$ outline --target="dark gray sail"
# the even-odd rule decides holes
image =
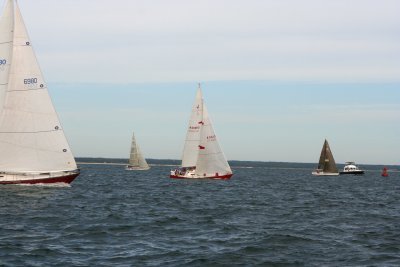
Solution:
[[[327,140],[325,138],[325,140],[321,153],[318,166],[318,169],[323,171],[325,173],[338,173],[338,169],[337,169],[335,161],[329,145]]]

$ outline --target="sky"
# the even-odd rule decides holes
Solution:
[[[144,1],[127,0],[115,1],[91,0],[81,1],[19,0],[18,2],[54,103],[75,156],[106,157],[128,157],[130,141],[133,130],[146,158],[180,158],[191,108],[198,82],[202,83],[205,100],[225,155],[231,160],[285,161],[293,162],[317,162],[324,139],[328,139],[337,162],[354,161],[366,164],[399,164],[400,74],[400,1],[394,0],[280,0],[260,0]]]

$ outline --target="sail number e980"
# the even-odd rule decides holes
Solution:
[[[33,84],[37,83],[37,78],[27,78],[29,79],[24,79],[24,84]]]

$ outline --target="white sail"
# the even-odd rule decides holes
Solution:
[[[0,114],[3,108],[5,95],[8,85],[10,66],[12,54],[13,46],[13,40],[14,18],[14,5],[13,0],[6,0],[3,13],[0,19]]]
[[[3,109],[0,118],[0,158],[0,171],[9,172],[48,172],[78,169],[68,144],[47,90],[47,86],[44,80],[23,21],[18,5],[15,6],[15,16],[13,48],[8,84],[5,94]]]
[[[193,105],[188,127],[183,153],[181,167],[190,167],[195,166],[198,158],[198,147],[200,139],[200,128],[202,119],[203,111],[203,106],[202,91],[199,85],[196,95],[195,101]]]
[[[196,174],[201,177],[202,176],[218,176],[222,175],[231,174],[232,171],[223,153],[214,130],[206,107],[203,102],[203,123],[201,129],[200,139],[200,143],[198,146],[198,158],[196,166]]]
[[[132,139],[130,156],[128,168],[131,167],[141,169],[148,169],[150,168],[142,154],[138,144],[137,143],[134,135],[133,133]]]

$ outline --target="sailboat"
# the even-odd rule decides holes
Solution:
[[[185,142],[181,166],[175,170],[171,170],[170,178],[183,179],[187,178],[192,179],[201,179],[205,178],[212,179],[230,179],[233,174],[231,169],[219,144],[215,133],[206,107],[203,98],[200,83],[199,85],[192,110]]]
[[[133,133],[132,138],[131,147],[129,163],[128,164],[126,167],[126,170],[149,170],[150,168],[143,156],[139,147],[136,141],[134,134]]]
[[[4,9],[0,22],[0,152],[0,184],[26,184],[49,183],[71,183],[80,173],[65,137],[64,132],[52,103],[30,40],[17,3],[12,0],[7,0]]]
[[[325,139],[322,150],[320,156],[319,163],[317,169],[312,172],[313,175],[322,176],[334,176],[339,175],[339,173],[329,145],[327,140]]]

